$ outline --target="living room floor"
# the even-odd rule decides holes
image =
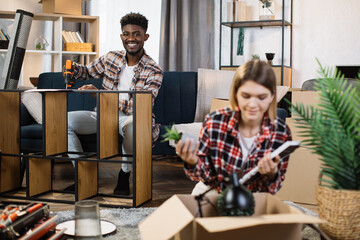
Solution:
[[[190,194],[196,183],[190,180],[185,174],[183,168],[183,163],[175,157],[171,156],[156,156],[153,161],[153,183],[152,200],[149,202],[141,206],[144,207],[157,207],[173,195],[176,194]],[[116,185],[118,172],[120,168],[119,164],[111,163],[102,164],[100,165],[99,178],[99,192],[106,194],[111,194]],[[62,190],[66,187],[74,183],[74,169],[71,162],[58,162],[53,169],[53,188],[57,190]],[[94,198],[95,199],[106,204],[111,204],[121,202],[125,205],[127,204],[131,207],[131,199],[125,199],[101,197]],[[48,202],[51,211],[57,211],[74,210],[74,204],[67,204]],[[46,197],[59,200],[59,199],[74,201],[74,194],[52,193],[52,195]],[[313,205],[300,205],[317,213],[317,207]],[[21,191],[16,194],[19,195],[23,195],[26,193]],[[23,186],[25,186],[25,179],[23,182]]]
[[[187,178],[183,170],[183,163],[175,157],[171,156],[155,156],[153,163],[153,179],[152,184],[153,188],[151,201],[144,204],[142,207],[157,207],[159,206],[170,197],[175,194],[190,194],[196,183]],[[99,172],[99,192],[103,194],[112,194],[117,182],[117,176],[120,169],[120,165],[115,163],[100,163]],[[53,172],[53,190],[62,190],[74,183],[74,168],[70,161],[65,162],[59,162],[54,165]],[[131,206],[132,199],[125,199],[106,197],[96,197],[95,199],[102,203],[117,205],[120,201],[122,205]],[[74,210],[74,204],[68,204],[48,202],[51,211],[57,211]],[[54,199],[59,200],[74,201],[74,194],[55,193],[47,194],[44,198]],[[25,196],[25,190],[21,190],[13,195],[20,196]],[[24,178],[22,186],[25,187],[26,185],[24,176]],[[132,174],[130,177],[130,182],[131,182]],[[8,201],[12,200],[6,199]]]

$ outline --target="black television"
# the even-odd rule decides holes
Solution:
[[[344,74],[345,79],[346,78],[358,78],[358,74],[360,70],[360,66],[336,66],[339,71],[343,74]]]

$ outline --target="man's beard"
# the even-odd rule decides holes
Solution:
[[[133,56],[137,54],[142,50],[143,50],[143,48],[139,48],[138,50],[134,52],[129,52],[127,49],[126,51],[128,54]]]

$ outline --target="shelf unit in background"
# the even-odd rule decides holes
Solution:
[[[31,86],[29,79],[31,77],[37,77],[40,73],[44,72],[43,66],[51,61],[48,71],[56,72],[61,71],[65,61],[73,56],[80,56],[80,63],[87,64],[99,56],[99,17],[95,16],[77,15],[63,15],[57,14],[35,13],[33,18],[32,29],[38,20],[42,22],[46,21],[51,22],[52,27],[52,41],[50,41],[47,50],[36,50],[33,41],[32,43],[29,37],[22,69],[23,85],[27,86]],[[89,42],[93,44],[93,52],[81,52],[65,51],[62,36],[62,30],[66,30],[64,24],[68,22],[86,24],[87,28],[87,33],[85,37],[85,42]],[[3,19],[14,20],[16,12],[6,11],[0,11],[0,20]],[[0,51],[0,57],[5,57],[7,50],[2,48]],[[34,33],[31,28],[30,32],[30,36],[42,33]]]
[[[292,8],[293,4],[293,0],[282,0],[281,11],[282,9],[281,19],[271,20],[245,21],[231,22],[223,21],[223,2],[227,2],[222,0],[220,2],[220,27],[219,50],[219,68],[222,70],[234,70],[239,66],[233,64],[234,46],[234,30],[242,27],[245,28],[260,28],[260,30],[264,28],[281,28],[281,44],[280,65],[273,65],[277,81],[277,85],[283,85],[291,87],[292,69],[292,23],[293,13]],[[230,65],[223,65],[222,63],[223,33],[223,28],[230,28]],[[285,56],[285,52],[284,48],[285,44],[285,29],[288,28],[290,32],[289,33],[289,63],[287,66],[284,62]],[[285,19],[285,13],[286,3],[291,5],[288,5],[289,9],[290,19],[288,20]]]

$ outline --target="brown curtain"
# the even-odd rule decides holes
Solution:
[[[214,52],[214,0],[162,0],[161,19],[161,31],[159,63],[164,71],[197,71],[198,68],[203,68],[214,69],[215,65]]]

